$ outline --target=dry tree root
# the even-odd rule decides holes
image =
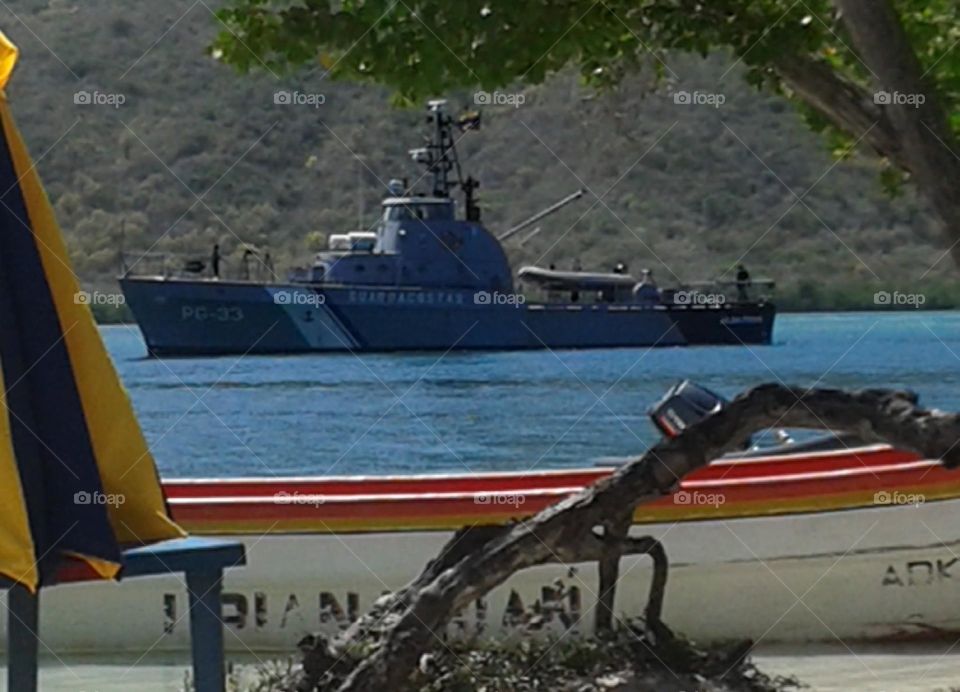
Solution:
[[[522,569],[554,562],[569,564],[597,561],[600,573],[601,595],[596,624],[600,631],[609,631],[619,559],[624,554],[650,553],[656,566],[643,634],[660,649],[676,640],[660,619],[667,572],[664,548],[650,538],[631,538],[627,535],[636,506],[673,492],[682,477],[726,453],[744,448],[753,433],[772,426],[822,428],[855,432],[864,441],[882,441],[938,459],[950,469],[960,464],[960,415],[920,409],[913,393],[884,390],[799,389],[769,383],[745,392],[720,411],[684,431],[678,438],[663,440],[640,457],[591,486],[526,520],[508,526],[467,528],[457,533],[435,560],[407,588],[384,598],[339,639],[332,650],[353,666],[345,678],[338,677],[340,692],[363,692],[376,689],[404,689],[424,652],[431,648],[451,617]],[[344,653],[359,649],[361,653],[352,657]]]

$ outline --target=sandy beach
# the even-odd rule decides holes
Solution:
[[[854,646],[849,649],[840,644],[799,649],[795,647],[764,647],[753,657],[760,668],[770,675],[795,676],[815,692],[846,692],[853,690],[868,692],[930,692],[952,689],[958,682],[957,666],[958,648],[950,643],[930,645],[908,645],[895,647]],[[93,659],[62,659],[48,658],[43,661],[40,677],[41,689],[51,692],[127,692],[134,689],[138,692],[182,692],[188,665],[185,660],[163,659],[109,661]],[[0,692],[7,692],[5,670],[0,676]],[[256,659],[250,659],[249,663],[256,664]]]

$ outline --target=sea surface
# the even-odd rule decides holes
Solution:
[[[484,353],[266,356],[150,360],[136,326],[104,326],[103,335],[130,394],[163,476],[268,476],[471,472],[572,467],[640,454],[659,438],[645,412],[674,381],[689,378],[727,396],[763,382],[842,387],[890,387],[916,390],[926,406],[960,410],[960,312],[913,312],[789,314],[777,318],[773,345],[716,347]]]

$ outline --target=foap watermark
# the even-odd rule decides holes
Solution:
[[[877,491],[874,496],[874,504],[879,505],[909,505],[918,506],[925,503],[925,495],[918,493],[907,493],[896,491]]]
[[[494,505],[511,506],[517,508],[524,504],[526,499],[523,494],[513,493],[482,493],[474,495],[474,503],[480,505]]]
[[[904,93],[896,91],[890,92],[883,90],[874,93],[874,103],[878,105],[904,105],[918,108],[925,103],[926,99],[925,95],[921,93]]]
[[[121,293],[105,293],[97,291],[90,292],[84,291],[80,291],[74,294],[74,303],[84,305],[107,305],[116,307],[125,304],[125,296]]]
[[[695,91],[691,92],[683,90],[674,92],[673,97],[674,103],[678,105],[695,105],[699,106],[703,105],[710,106],[717,108],[721,107],[726,101],[726,96],[721,93],[715,93]]]
[[[510,305],[516,307],[523,305],[526,301],[526,297],[522,294],[504,293],[496,291],[492,292],[481,291],[474,293],[474,304],[479,305]]]
[[[918,309],[924,305],[926,301],[925,295],[921,293],[904,293],[897,291],[890,292],[884,291],[879,291],[874,294],[874,301],[875,305],[887,307],[902,307],[909,306]]]
[[[292,505],[305,505],[317,507],[325,504],[325,496],[314,494],[305,494],[296,492],[279,491],[273,495],[275,504]]]
[[[91,492],[85,491],[79,491],[74,494],[74,503],[77,505],[100,505],[119,506],[124,504],[126,500],[125,495],[117,493],[105,493],[98,491]]]
[[[518,108],[525,103],[525,94],[518,92],[505,92],[495,91],[493,92],[479,91],[474,93],[474,101],[476,105],[494,105],[501,106],[506,105]]]
[[[674,292],[673,300],[676,305],[691,306],[689,305],[719,306],[724,305],[726,301],[726,296],[721,293],[707,293],[696,291],[681,291]]]
[[[693,506],[711,506],[718,509],[725,504],[725,496],[721,493],[707,493],[695,491],[680,490],[673,495],[673,502],[678,505]]]
[[[325,302],[325,295],[321,293],[310,293],[302,291],[277,291],[273,297],[275,305],[287,305],[298,306],[302,305],[316,307],[322,306]]]
[[[93,91],[81,90],[74,93],[73,98],[74,104],[85,106],[89,105],[100,106],[109,106],[117,109],[126,102],[126,96],[122,93],[115,93],[103,92],[96,90]]]
[[[273,99],[274,105],[286,105],[309,106],[314,108],[318,108],[325,103],[326,99],[325,94],[319,93],[308,93],[297,91],[291,91],[281,90],[274,93]]]

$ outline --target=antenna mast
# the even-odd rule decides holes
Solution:
[[[474,201],[473,194],[479,183],[472,178],[463,178],[454,136],[454,126],[463,131],[480,128],[480,114],[476,112],[467,113],[455,120],[445,110],[446,100],[439,99],[429,101],[427,122],[431,125],[431,134],[427,139],[426,146],[410,150],[411,158],[424,165],[433,178],[432,194],[437,197],[449,197],[453,187],[460,187],[465,193],[468,220],[479,220],[479,210]],[[456,180],[451,182],[451,171],[455,171]]]

